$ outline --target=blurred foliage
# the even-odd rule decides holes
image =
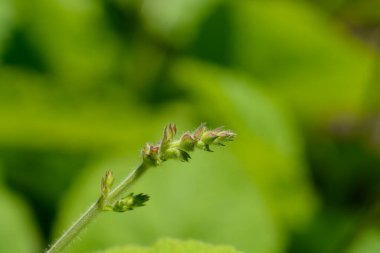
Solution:
[[[42,247],[40,238],[34,222],[31,216],[30,209],[20,199],[1,187],[0,190],[0,204],[1,208],[0,223],[1,224],[0,229],[0,250],[4,252],[15,253],[20,253],[37,252]]]
[[[98,195],[100,179],[106,169],[112,169],[120,181],[139,161],[139,149],[148,141],[158,140],[166,122],[176,122],[180,131],[190,129],[206,121],[212,128],[222,124],[238,133],[238,139],[225,150],[219,150],[210,156],[197,151],[190,164],[169,163],[148,173],[134,188],[153,196],[146,207],[124,214],[102,215],[82,236],[83,240],[76,242],[67,252],[88,252],[125,244],[150,245],[160,237],[191,238],[215,244],[229,244],[246,252],[316,252],[366,253],[379,251],[380,155],[380,0],[292,0],[280,1],[184,0],[180,1],[122,0],[77,1],[73,0],[1,0],[0,5],[0,185],[0,252],[38,252],[77,217]]]
[[[230,247],[209,245],[195,241],[181,241],[170,239],[161,239],[152,246],[148,248],[146,247],[140,247],[134,246],[122,247],[109,250],[105,251],[105,253],[157,253],[161,252],[172,253],[232,253],[237,253],[239,252]]]

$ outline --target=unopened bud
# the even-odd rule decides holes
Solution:
[[[166,151],[167,148],[169,148],[171,142],[172,142],[177,130],[175,124],[168,124],[167,126],[166,124],[164,131],[163,136],[160,143],[160,151],[162,152]]]
[[[194,132],[192,135],[193,139],[197,140],[196,141],[200,140],[203,134],[206,130],[206,124],[204,123],[202,123]]]
[[[224,146],[224,143],[229,141],[233,141],[235,139],[236,135],[236,134],[229,130],[224,130],[226,131],[219,131],[221,132],[217,133],[218,137],[214,142],[214,144]]]
[[[116,212],[124,212],[130,210],[132,210],[137,207],[144,206],[147,201],[149,200],[149,196],[141,193],[137,195],[135,195],[132,193],[127,196],[120,200],[119,200],[113,205],[112,210]]]
[[[211,131],[207,131],[202,135],[201,140],[205,145],[209,145],[213,143],[218,137],[219,136],[215,133]]]
[[[161,160],[164,161],[171,159],[177,159],[181,161],[185,161],[187,162],[191,158],[189,154],[185,151],[178,148],[178,147],[175,147],[167,149],[164,155],[164,156],[161,157]]]
[[[158,156],[159,148],[158,146],[153,146],[153,145],[148,143],[148,144],[145,145],[142,151],[143,161],[145,163],[151,166],[156,166],[160,164],[160,160]]]
[[[114,178],[112,172],[108,170],[102,178],[101,183],[101,190],[103,195],[106,196],[109,192],[113,184],[114,180]]]
[[[196,142],[192,136],[188,133],[186,133],[182,135],[180,139],[180,143],[179,145],[180,149],[185,151],[189,151],[189,152],[194,150],[194,147]]]

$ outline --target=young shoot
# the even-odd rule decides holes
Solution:
[[[90,206],[73,224],[63,233],[61,237],[54,242],[45,253],[55,253],[62,252],[97,215],[103,212],[109,211],[118,212],[126,212],[138,207],[144,206],[149,199],[148,195],[141,193],[136,195],[132,193],[126,194],[132,184],[136,182],[141,175],[150,168],[158,166],[162,163],[170,159],[175,159],[183,162],[188,161],[192,157],[188,154],[196,149],[212,152],[210,147],[214,145],[224,146],[228,142],[234,140],[236,134],[230,130],[225,130],[221,127],[212,130],[208,130],[205,124],[201,124],[194,132],[186,132],[177,140],[174,139],[177,131],[175,124],[169,124],[165,127],[161,141],[155,145],[149,143],[145,145],[141,153],[142,161],[140,165],[129,173],[127,176],[119,185],[112,189],[114,178],[111,171],[107,171],[101,180],[100,195],[97,201]]]

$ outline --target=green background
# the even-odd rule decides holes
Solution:
[[[213,128],[223,125],[239,134],[237,139],[224,148],[216,148],[214,153],[194,152],[190,163],[170,161],[148,172],[133,188],[134,193],[144,192],[152,196],[147,206],[127,213],[102,215],[66,250],[73,253],[98,251],[119,245],[151,245],[160,238],[194,239],[213,244],[230,245],[243,252],[276,253],[372,253],[380,251],[380,1],[376,0],[266,0],[99,0],[95,1],[59,0],[0,0],[0,252],[15,253],[29,253],[40,252],[69,225],[99,194],[100,180],[106,169],[112,169],[118,182],[140,162],[140,149],[147,143],[159,141],[165,123],[176,122],[179,134],[194,129],[203,121]]]

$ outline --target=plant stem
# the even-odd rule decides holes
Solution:
[[[60,252],[73,241],[74,238],[89,224],[101,211],[99,208],[97,203],[95,203],[90,206],[80,218],[72,224],[72,226],[67,229],[58,240],[56,240],[54,244],[45,252],[47,253],[56,253]]]
[[[66,230],[59,239],[54,242],[46,252],[47,253],[57,253],[63,251],[75,238],[99,213],[103,211],[103,206],[107,204],[112,204],[120,198],[129,188],[149,167],[146,163],[141,163],[139,166],[129,173],[127,177],[113,190],[103,199],[101,206],[98,201],[92,204],[73,225]]]

